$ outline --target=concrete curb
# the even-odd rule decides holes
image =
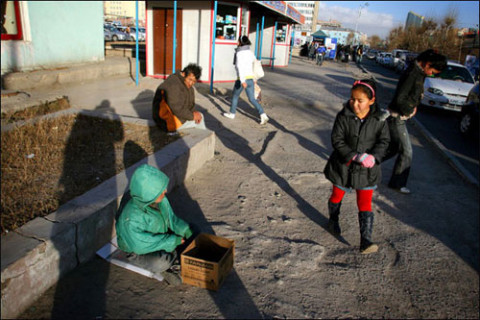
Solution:
[[[442,155],[455,170],[465,181],[478,187],[479,187],[479,180],[472,175],[448,150],[445,146],[428,131],[421,123],[418,119],[412,118],[413,120],[420,130],[419,130],[424,137],[431,142]]]
[[[43,70],[38,70],[26,72],[15,72],[2,76],[2,85],[5,90],[24,90],[61,84],[66,84],[85,81],[118,75],[126,74],[130,74],[131,64],[129,59],[125,57],[111,57],[103,61],[86,64],[81,64],[62,68]],[[68,68],[68,72],[64,71]]]
[[[429,141],[434,145],[434,146],[441,154],[458,174],[467,182],[474,185],[478,188],[480,185],[479,180],[472,175],[448,150],[445,146],[428,131],[419,120],[414,117],[412,119],[415,124],[419,129],[420,133]],[[358,67],[365,73],[370,75],[372,74],[361,65]],[[375,78],[374,81],[378,82]],[[375,77],[372,75],[374,79]]]
[[[135,164],[123,172],[113,177],[91,190],[60,207],[57,211],[43,218],[37,218],[18,229],[1,237],[1,284],[2,288],[1,301],[1,318],[14,318],[22,312],[42,294],[59,280],[61,276],[94,256],[97,251],[115,235],[114,220],[116,210],[133,172],[139,165],[147,163],[160,169],[170,177],[169,190],[180,184],[202,167],[203,163],[214,157],[215,133],[208,130],[190,129],[185,131],[185,136]]]

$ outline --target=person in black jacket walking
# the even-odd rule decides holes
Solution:
[[[381,119],[383,114],[376,102],[375,96],[376,88],[375,81],[368,80],[355,81],[351,90],[351,95],[350,99],[336,117],[331,135],[331,139],[334,150],[329,159],[324,171],[326,178],[333,183],[332,193],[328,202],[329,216],[329,230],[336,235],[340,235],[341,231],[339,224],[340,205],[345,193],[355,189],[357,196],[358,215],[360,228],[360,253],[366,254],[378,251],[378,246],[372,242],[373,216],[374,216],[371,205],[373,193],[381,179],[381,172],[380,163],[388,147],[390,138],[387,123]]]
[[[406,121],[415,115],[423,95],[424,81],[426,76],[431,76],[440,72],[446,67],[447,63],[446,57],[430,49],[419,54],[417,58],[402,75],[399,79],[394,97],[388,107],[390,115],[387,120],[390,130],[391,142],[386,155],[383,161],[387,160],[398,154],[388,186],[404,194],[409,194],[410,190],[406,186],[411,166],[413,153],[411,143],[406,125]]]

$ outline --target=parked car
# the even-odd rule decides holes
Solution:
[[[479,116],[480,118],[479,109],[479,82],[477,82],[470,91],[467,98],[466,103],[462,106],[459,127],[461,133],[466,136],[471,136],[479,138],[480,134],[479,127]]]
[[[385,54],[385,52],[378,52],[375,59],[376,63],[381,64],[384,56]]]
[[[145,29],[140,27],[139,28],[138,33],[139,41],[145,41]],[[136,39],[136,27],[130,27],[130,39],[133,41],[137,40]]]
[[[407,50],[399,49],[395,49],[392,51],[393,63],[392,67],[393,67],[395,70],[397,66],[401,61],[405,61],[406,60],[406,56],[409,51]]]
[[[106,41],[107,39],[107,32],[108,34],[108,40],[115,41],[122,41],[127,40],[127,34],[119,30],[115,27],[112,25],[104,25],[104,37]]]
[[[409,52],[405,54],[404,53],[405,57],[403,58],[401,58],[395,68],[395,71],[400,74],[404,72],[416,58],[418,55],[417,53]]]
[[[370,60],[374,60],[376,58],[378,51],[374,49],[370,49],[365,53],[366,57]]]
[[[393,65],[393,58],[391,53],[385,53],[382,60],[381,59],[381,64],[386,67],[389,68],[391,68]]]
[[[466,102],[468,94],[474,85],[474,81],[473,77],[466,67],[458,63],[448,61],[447,66],[442,72],[432,77],[426,77],[424,84],[424,95],[421,103],[424,105],[442,109],[451,110],[459,112],[462,110],[462,107]]]

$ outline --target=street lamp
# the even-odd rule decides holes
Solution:
[[[361,15],[361,13],[362,9],[369,6],[369,3],[367,2],[362,3],[364,4],[360,4],[359,9],[358,16],[356,21],[355,32],[355,39],[356,41],[357,34],[358,22]]]

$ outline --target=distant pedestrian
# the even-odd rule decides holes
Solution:
[[[329,230],[336,235],[340,235],[341,231],[339,223],[339,218],[341,203],[345,193],[355,189],[357,196],[358,216],[360,228],[360,253],[366,254],[378,251],[378,246],[372,242],[373,219],[372,202],[373,191],[381,180],[381,173],[380,162],[384,155],[389,143],[389,133],[387,123],[381,120],[382,113],[376,102],[376,86],[374,81],[370,80],[354,81],[349,101],[345,103],[343,108],[337,115],[332,130],[331,139],[334,150],[330,157],[324,170],[325,176],[333,185],[332,193],[328,202],[329,218]]]
[[[309,51],[309,56],[310,60],[315,60],[316,50],[315,44],[317,44],[313,42],[310,44]]]
[[[359,66],[360,65],[363,57],[363,47],[364,46],[360,45],[358,47],[357,45],[356,52],[356,62]]]
[[[422,98],[425,77],[439,73],[446,67],[447,63],[446,57],[430,49],[419,54],[417,58],[401,76],[397,84],[396,91],[393,98],[388,107],[388,111],[390,115],[387,120],[389,127],[391,139],[390,145],[384,160],[388,160],[398,154],[388,186],[393,189],[398,191],[403,194],[410,194],[411,192],[406,186],[411,166],[413,153],[410,138],[407,129],[406,121],[414,116]]]
[[[317,57],[316,64],[320,66],[323,64],[324,58],[326,51],[326,50],[325,46],[319,46],[317,49]]]
[[[269,119],[259,102],[255,98],[255,87],[256,79],[254,78],[253,65],[256,58],[250,48],[251,43],[248,37],[244,35],[239,38],[238,42],[238,46],[235,51],[234,59],[234,63],[238,78],[235,83],[233,90],[232,103],[230,108],[230,112],[222,114],[229,119],[234,119],[238,102],[241,92],[245,89],[248,98],[250,102],[257,110],[260,116],[260,125],[266,124]]]

